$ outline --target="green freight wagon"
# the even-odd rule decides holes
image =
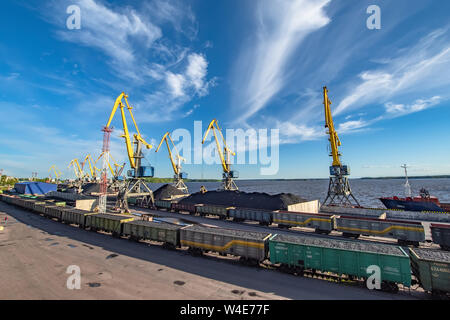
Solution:
[[[161,209],[159,208],[163,208],[169,211],[171,210],[172,202],[168,200],[155,200],[154,204],[156,208]]]
[[[415,275],[423,289],[434,294],[450,294],[450,252],[441,250],[436,250],[412,248],[410,249],[411,255],[411,262],[413,274]]]
[[[321,214],[307,213],[297,212],[283,211],[273,211],[273,222],[278,224],[279,227],[303,227],[312,228],[316,230],[316,232],[321,233],[328,234],[333,230],[334,224],[334,216],[327,214]]]
[[[228,209],[229,209],[233,208],[231,207],[222,206],[218,205],[201,204],[196,206],[196,212],[200,214],[201,216],[210,215],[214,215],[219,216],[219,218],[223,219],[227,218],[228,214]]]
[[[218,228],[204,227],[196,225],[184,227],[180,230],[181,245],[188,247],[193,253],[208,252],[217,252],[223,255],[229,254],[242,257],[242,259],[252,262],[259,262],[266,259],[268,251],[268,240],[271,234],[260,232],[251,232],[239,230]]]
[[[249,208],[236,207],[228,210],[228,214],[231,219],[232,217],[234,221],[243,221],[247,220],[252,221],[258,221],[262,225],[270,225],[273,221],[273,211],[269,210]]]
[[[80,228],[84,228],[86,224],[86,218],[87,216],[96,214],[95,212],[91,212],[74,208],[72,209],[67,209],[62,212],[61,219],[64,223],[71,224],[75,224],[79,226]]]
[[[45,216],[49,217],[50,218],[55,218],[59,221],[61,221],[61,218],[63,211],[67,210],[64,206],[52,205],[47,205],[45,211]]]
[[[162,242],[169,245],[173,247],[180,247],[180,232],[181,226],[164,223],[159,223],[150,221],[136,220],[133,221],[125,222],[122,228],[122,235],[126,236],[130,236],[131,239],[138,240],[150,240],[155,241]]]
[[[409,288],[411,284],[411,273],[410,260],[408,255],[401,247],[390,245],[356,241],[338,240],[315,237],[280,235],[273,235],[269,241],[269,247],[270,261],[275,264],[281,264],[289,268],[297,269],[301,272],[308,270],[326,272],[331,272],[340,276],[345,275],[355,278],[361,278],[366,279],[372,274],[367,272],[369,266],[376,266],[380,267],[382,285],[393,290],[399,289],[395,284],[400,283]]]
[[[124,215],[102,214],[97,214],[95,215],[88,215],[86,218],[86,227],[88,227],[93,231],[104,231],[112,233],[113,236],[116,237],[120,236],[122,233],[122,225],[124,222],[133,221],[135,218],[131,216]]]

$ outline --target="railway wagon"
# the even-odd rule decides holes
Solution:
[[[416,222],[400,220],[382,219],[362,217],[344,216],[339,216],[335,218],[335,230],[343,232],[343,236],[356,238],[362,235],[384,237],[397,239],[400,245],[411,244],[418,246],[420,242],[425,242],[425,234],[423,226],[420,222]]]
[[[273,222],[278,224],[279,227],[306,227],[315,229],[317,233],[321,233],[328,234],[333,230],[334,224],[334,220],[333,215],[325,214],[317,214],[297,212],[283,211],[273,211]]]
[[[195,214],[196,212],[196,207],[198,206],[197,204],[187,203],[172,203],[171,209],[174,211],[178,212],[182,212],[183,211],[188,212],[191,214]]]
[[[55,218],[59,221],[61,221],[62,213],[66,210],[70,210],[70,207],[69,209],[59,205],[47,205],[45,211],[45,216],[49,217],[50,218]]]
[[[228,210],[234,208],[232,207],[223,206],[219,205],[201,204],[196,206],[196,213],[197,213],[202,216],[209,215],[215,215],[219,217],[221,219],[226,219],[228,216]]]
[[[86,218],[87,216],[97,214],[94,212],[92,212],[78,209],[74,208],[68,208],[63,211],[62,212],[61,217],[61,221],[68,224],[73,224],[77,225],[81,228],[84,228],[86,225]]]
[[[180,247],[180,230],[182,226],[161,222],[157,222],[138,220],[132,220],[134,221],[124,222],[122,229],[122,236],[128,236],[134,240],[149,240],[161,242],[172,248]]]
[[[228,210],[228,216],[235,221],[243,221],[247,220],[252,221],[258,221],[262,225],[268,225],[272,224],[273,220],[273,211],[269,210],[259,209],[248,208],[236,207],[237,208],[232,208]]]
[[[302,273],[306,270],[326,272],[331,272],[340,276],[344,275],[354,278],[366,279],[374,272],[367,269],[370,266],[379,266],[382,285],[382,289],[389,291],[398,291],[398,282],[409,288],[411,284],[411,273],[410,260],[408,254],[399,246],[343,240],[339,240],[301,236],[279,235],[274,235],[269,239],[270,255],[270,261],[275,264],[280,264],[284,267]]]
[[[167,210],[170,211],[172,206],[172,202],[169,200],[155,200],[154,202],[154,206],[159,209],[161,209],[162,208]]]
[[[251,232],[229,229],[205,227],[195,225],[180,228],[180,241],[182,246],[189,247],[192,253],[197,254],[210,251],[224,255],[229,254],[242,257],[240,259],[253,263],[258,263],[266,259],[268,252],[268,240],[271,234],[259,232]]]
[[[440,245],[440,246],[443,250],[450,251],[450,225],[436,224],[431,224],[430,226],[432,237],[433,242]]]
[[[8,195],[4,194],[0,194],[1,200],[2,201],[6,203],[11,204],[12,202],[12,200],[13,196]]]
[[[413,273],[418,280],[420,285],[424,290],[433,294],[450,294],[450,252],[438,250],[411,248],[410,253],[412,269]]]
[[[89,227],[91,231],[103,231],[110,232],[113,237],[119,237],[122,232],[122,227],[123,223],[134,220],[135,218],[131,216],[123,215],[101,214],[97,214],[91,215],[86,216],[85,227]]]

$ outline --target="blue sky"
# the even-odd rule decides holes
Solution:
[[[42,1],[9,1],[2,1],[0,39],[0,165],[7,174],[25,177],[35,171],[45,177],[51,164],[56,164],[66,177],[72,177],[67,167],[71,159],[100,154],[102,137],[101,128],[105,125],[115,99],[123,91],[127,92],[141,131],[146,139],[157,143],[165,132],[180,128],[193,131],[194,121],[202,120],[204,129],[212,118],[217,118],[223,128],[278,128],[280,132],[280,161],[278,174],[271,176],[260,176],[258,165],[235,165],[242,178],[326,178],[331,160],[327,153],[321,87],[328,86],[336,126],[342,142],[343,161],[352,168],[352,177],[402,175],[401,163],[409,163],[411,175],[450,174],[449,130],[450,40],[448,12],[450,5],[449,1],[358,1],[315,0],[269,1],[239,0],[215,1],[114,1],[98,0]],[[165,150],[155,154],[153,150],[146,152],[146,159],[156,167],[156,176],[169,178],[172,174]],[[220,178],[220,166],[203,164],[183,167],[193,178]],[[115,130],[112,140],[112,155],[125,162],[125,145],[119,137],[121,125],[118,113],[114,121]],[[370,30],[366,27],[367,7],[376,3],[381,9],[381,30]],[[68,30],[66,8],[73,3],[81,7],[81,30]]]

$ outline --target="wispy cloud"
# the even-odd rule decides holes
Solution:
[[[264,107],[279,91],[283,87],[285,80],[287,63],[294,51],[305,38],[305,37],[329,23],[329,19],[324,12],[324,8],[331,1],[327,0],[278,0],[276,1],[264,1],[258,2],[257,14],[258,24],[254,41],[250,41],[244,45],[236,68],[235,83],[235,95],[233,103],[240,111],[240,120],[245,121]]]
[[[434,92],[442,92],[443,98],[449,96],[447,88],[450,83],[450,74],[440,71],[450,69],[450,41],[448,35],[448,28],[434,31],[423,38],[415,45],[409,48],[405,48],[397,53],[397,57],[393,58],[385,63],[381,68],[364,71],[359,76],[360,83],[355,86],[349,92],[341,101],[335,110],[333,114],[338,115],[342,113],[364,107],[370,104],[381,104],[382,105],[395,97],[403,95],[403,100],[410,104],[411,99],[404,95],[413,95],[424,94],[431,90]]]
[[[416,100],[413,104],[409,105],[400,104],[396,104],[389,102],[385,104],[386,112],[389,115],[395,117],[401,116],[417,112],[422,111],[439,104],[442,100],[440,96],[435,96],[428,99],[420,99]]]

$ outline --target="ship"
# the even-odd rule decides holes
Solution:
[[[450,203],[441,203],[437,197],[430,195],[426,189],[422,188],[420,192],[419,196],[411,197],[400,198],[395,196],[391,197],[383,197],[378,199],[389,209],[395,209],[407,211],[425,211],[442,212],[446,212],[450,213]]]

